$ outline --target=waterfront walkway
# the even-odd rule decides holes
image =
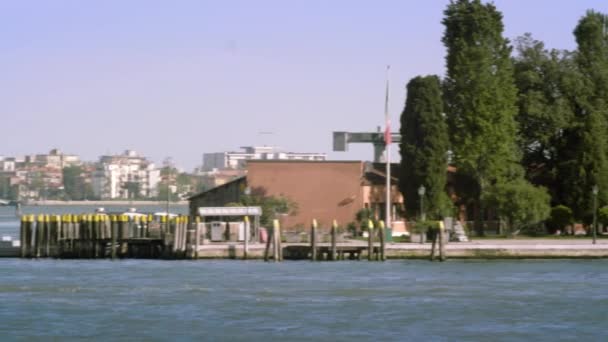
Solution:
[[[516,239],[479,239],[468,242],[451,242],[447,244],[446,249],[448,258],[506,259],[515,258],[608,258],[608,239],[598,239],[595,245],[590,238],[532,238],[528,239],[518,238]],[[241,243],[211,243],[199,246],[197,253],[199,259],[242,259],[244,247]],[[386,256],[391,259],[426,258],[430,255],[431,243],[390,243],[386,244]],[[338,248],[348,251],[358,251],[357,259],[366,258],[367,252],[367,242],[358,240],[350,240],[346,242],[338,243]],[[307,243],[284,243],[285,259],[303,259],[302,250],[311,247]],[[261,259],[264,255],[265,244],[259,243],[251,243],[249,247],[248,259]],[[19,249],[2,246],[0,256],[7,257],[19,257]],[[329,247],[329,243],[319,243],[318,247],[325,250]],[[379,246],[376,242],[375,247]]]
[[[447,244],[446,249],[448,258],[486,258],[490,259],[509,258],[608,258],[608,240],[598,239],[596,245],[592,244],[591,239],[583,239],[579,238],[541,239],[534,238],[528,239],[480,239],[467,242],[451,242]],[[425,258],[430,255],[431,243],[387,243],[386,248],[386,258]],[[204,259],[209,258],[241,258],[243,254],[243,245],[239,243],[212,243],[214,244],[201,245],[198,250],[198,258]],[[265,244],[250,244],[248,258],[263,258]],[[367,242],[355,240],[339,243],[337,247],[359,249],[367,247]],[[287,243],[283,245],[286,251],[285,258],[290,259],[289,250],[295,247],[303,248],[310,245],[303,243]],[[320,248],[328,247],[329,243],[318,243]]]

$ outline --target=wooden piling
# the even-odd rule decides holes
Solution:
[[[111,215],[111,260],[115,260],[117,256],[117,248],[118,232],[119,228],[118,217],[115,215]]]
[[[100,243],[101,235],[100,237],[101,227],[101,222],[100,215],[96,214],[92,216],[92,236],[93,258],[99,258],[101,253],[100,249],[101,249]]]
[[[247,261],[249,250],[249,240],[250,236],[249,232],[250,228],[250,224],[249,217],[245,215],[244,220],[244,238],[243,255],[243,259]]]
[[[374,227],[373,223],[371,219],[369,219],[368,222],[368,261],[373,261],[373,240]]]
[[[280,260],[280,253],[279,251],[280,247],[279,242],[280,244],[280,233],[279,222],[276,218],[273,221],[273,257],[275,262],[281,261]]]
[[[73,225],[73,234],[74,234],[72,242],[72,257],[80,257],[81,252],[80,249],[81,244],[81,240],[80,240],[83,235],[83,229],[84,224],[83,222],[84,216],[80,215],[72,215]]]
[[[434,227],[433,226],[430,230],[431,243],[430,261],[434,261],[436,253],[437,241],[439,234],[438,229],[437,229]]]
[[[143,238],[147,238],[147,233],[148,221],[147,216],[142,216],[140,219],[140,237]]]
[[[182,217],[181,228],[180,249],[180,258],[184,258],[185,256],[186,248],[188,237],[188,216],[184,216]]]
[[[51,215],[50,220],[49,235],[48,233],[49,239],[49,243],[48,241],[49,249],[48,257],[56,257],[57,255],[58,230],[59,229],[60,221],[59,216],[55,215]]]
[[[386,237],[386,231],[384,221],[381,220],[379,223],[379,227],[380,245],[380,261],[386,261],[386,254],[385,249],[386,251],[386,245],[385,241]]]
[[[27,217],[26,236],[26,257],[31,258],[35,256],[34,241],[34,232],[35,216],[33,215],[28,215]]]
[[[311,261],[316,261],[317,259],[317,221],[318,220],[314,219],[312,220],[310,237],[311,253]]]
[[[199,247],[201,243],[201,236],[202,226],[201,221],[199,216],[197,216],[195,222],[196,227],[195,246],[195,248],[194,255],[197,260],[199,257]]]
[[[26,233],[27,227],[27,217],[28,216],[25,215],[21,216],[20,225],[20,255],[21,259],[26,257],[27,249],[27,241],[26,237],[27,237]]]
[[[35,234],[34,255],[38,259],[41,255],[41,248],[43,247],[41,244],[43,239],[44,233],[44,215],[41,214],[37,216]]]
[[[338,225],[336,220],[333,220],[331,232],[331,253],[330,258],[333,262],[337,260],[337,237]]]
[[[270,247],[271,244],[273,239],[274,239],[274,229],[272,228],[270,228],[267,234],[267,238],[266,243],[264,254],[264,261],[268,262],[269,261]]]
[[[119,253],[121,257],[126,256],[127,256],[128,252],[129,224],[129,219],[127,215],[120,215],[119,224],[120,249]]]
[[[439,260],[443,262],[447,259],[446,250],[447,236],[445,233],[445,227],[443,221],[439,221]]]

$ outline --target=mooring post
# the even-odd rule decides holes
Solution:
[[[186,253],[188,240],[189,232],[189,219],[188,215],[183,217],[182,229],[183,235],[182,233],[181,249],[183,257],[185,257]]]
[[[280,245],[280,233],[279,222],[276,218],[273,221],[273,253],[274,261],[276,262],[280,261],[280,254],[279,250],[280,248],[279,243]]]
[[[117,245],[118,225],[118,219],[116,215],[111,215],[111,260],[115,260],[117,256]]]
[[[40,214],[39,214],[36,221],[35,238],[35,249],[34,247],[35,252],[34,254],[36,258],[39,258],[41,254],[41,242],[43,238],[44,232],[44,215]]]
[[[197,260],[199,257],[199,247],[201,244],[201,233],[202,229],[201,224],[201,219],[198,215],[195,220],[195,227],[196,231],[195,242],[195,247],[194,256]]]
[[[49,256],[50,248],[49,244],[50,236],[50,218],[48,214],[44,214],[44,220],[42,233],[42,237],[41,241],[42,245],[41,257],[47,257]]]
[[[374,238],[373,240],[374,227],[373,223],[371,219],[368,219],[368,261],[373,261],[373,246]]]
[[[178,241],[179,235],[178,237],[179,231],[179,222],[180,218],[179,216],[174,218],[174,224],[169,223],[170,227],[173,226],[171,230],[173,234],[172,235],[173,240],[172,245],[172,251],[173,257],[175,257],[178,247]]]
[[[338,224],[336,220],[334,219],[332,224],[331,237],[331,260],[336,262],[337,258],[337,238]]]
[[[20,256],[21,258],[25,258],[26,254],[26,235],[27,217],[24,215],[22,215],[20,221]]]
[[[278,231],[278,247],[279,257],[279,261],[283,261],[283,257],[282,238],[282,228],[279,221],[278,223],[277,221]]]
[[[244,216],[244,242],[243,259],[247,261],[249,249],[250,229],[250,223],[249,218],[248,216]]]
[[[30,258],[34,256],[35,252],[34,247],[34,228],[35,216],[33,215],[27,215],[26,237],[26,257]]]
[[[49,250],[48,257],[56,257],[57,246],[58,236],[59,220],[57,215],[51,215],[50,219],[49,240]]]
[[[447,235],[445,233],[445,227],[443,221],[439,221],[439,260],[444,262],[447,258],[446,251]]]
[[[120,215],[119,226],[120,246],[120,250],[119,255],[122,257],[127,256],[128,250],[128,239],[129,235],[128,226],[129,228],[128,221],[128,216],[126,215]]]
[[[60,222],[58,226],[58,238],[57,253],[57,257],[62,257],[66,246],[65,245],[67,241],[67,232],[68,224],[66,219],[66,215],[62,215],[58,217]]]
[[[101,237],[101,219],[99,214],[95,214],[94,216],[93,214],[93,238],[94,254],[94,258],[99,258],[100,254],[100,241],[99,241]]]
[[[380,246],[380,258],[381,262],[386,260],[386,254],[385,256],[386,250],[386,241],[385,243],[386,235],[385,237],[386,231],[384,221],[381,220],[379,223]]]
[[[433,227],[430,231],[431,243],[430,261],[434,261],[437,242],[438,233],[437,232]]]
[[[317,221],[318,220],[314,219],[312,220],[310,237],[311,251],[311,261],[316,261],[317,259]]]
[[[264,255],[264,261],[269,261],[270,248],[271,242],[274,238],[274,229],[272,228],[270,228],[267,234],[267,238],[266,243]]]

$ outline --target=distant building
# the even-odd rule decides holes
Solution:
[[[14,172],[16,167],[16,162],[15,158],[9,158],[1,156],[0,157],[0,172]]]
[[[158,195],[158,184],[160,180],[160,169],[156,168],[154,164],[149,161],[144,157],[138,155],[135,151],[127,150],[121,155],[111,155],[101,156],[97,168],[93,173],[92,181],[93,191],[95,196],[105,199],[125,198],[154,197]]]
[[[80,158],[75,155],[64,154],[60,150],[56,149],[52,149],[48,154],[39,154],[29,158],[31,162],[39,166],[49,168],[62,169],[65,167],[79,165],[81,164]]]
[[[207,172],[231,169],[244,169],[245,165],[248,160],[293,160],[316,161],[322,161],[326,160],[326,153],[310,153],[286,152],[278,151],[275,147],[265,146],[261,147],[242,147],[243,151],[239,152],[229,152],[207,153],[203,154],[203,164],[202,171]]]

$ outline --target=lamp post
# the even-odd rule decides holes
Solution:
[[[424,197],[426,190],[426,189],[423,184],[418,189],[418,193],[420,200],[420,206],[421,220],[423,221],[425,220],[424,205],[423,206]]]
[[[597,222],[597,197],[599,190],[598,186],[594,185],[592,189],[593,197],[593,244],[596,244]]]

